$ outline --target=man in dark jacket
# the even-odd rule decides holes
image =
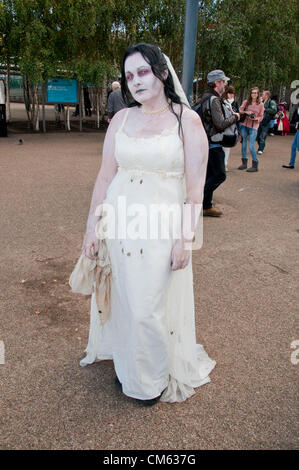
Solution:
[[[203,96],[201,101],[202,105],[203,123],[206,130],[209,141],[209,155],[204,193],[203,206],[203,216],[209,216],[218,217],[222,215],[221,211],[214,208],[212,203],[213,197],[213,193],[220,184],[224,182],[226,178],[225,163],[225,154],[221,144],[211,143],[211,137],[223,131],[230,126],[238,121],[240,117],[239,114],[234,112],[229,118],[225,117],[223,110],[224,103],[221,97],[225,90],[225,86],[230,79],[226,76],[222,70],[213,70],[207,76],[209,90]],[[217,98],[210,99],[214,96]]]
[[[120,84],[120,83],[116,81],[112,83],[112,91],[109,96],[108,99],[108,114],[109,122],[116,113],[127,106],[124,101],[122,96]]]
[[[257,141],[259,146],[258,149],[258,154],[262,154],[264,150],[265,146],[265,142],[267,137],[271,121],[274,119],[277,112],[277,106],[274,100],[270,100],[270,91],[263,91],[262,95],[262,99],[264,103],[264,116],[259,126],[257,136]]]

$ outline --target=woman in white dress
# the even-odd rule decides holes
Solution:
[[[118,112],[111,121],[104,141],[102,163],[94,188],[83,246],[83,253],[91,259],[99,248],[99,240],[95,229],[100,215],[95,215],[97,207],[103,203],[115,209],[115,237],[106,237],[112,272],[110,301],[111,307],[109,318],[103,326],[100,321],[94,293],[92,297],[89,339],[85,358],[79,363],[84,366],[98,360],[113,359],[116,375],[116,383],[127,396],[134,398],[144,405],[154,405],[158,400],[166,402],[181,402],[195,393],[193,389],[210,381],[209,374],[215,365],[201,345],[196,344],[191,249],[186,243],[184,213],[186,202],[191,210],[193,230],[196,222],[195,209],[202,201],[208,154],[207,138],[199,116],[190,109],[185,96],[169,60],[158,47],[147,44],[139,44],[126,50],[122,64],[122,88],[125,98],[132,102],[131,106]],[[183,222],[168,223],[168,235],[152,236],[150,224],[146,224],[146,232],[137,237],[132,235],[145,219],[140,216],[140,211],[148,216],[152,208],[162,204],[166,207],[179,207]],[[139,217],[133,219],[134,231],[125,215],[136,215],[136,203],[139,209]],[[125,220],[126,235],[118,230]],[[175,237],[175,230],[179,230],[179,235]]]

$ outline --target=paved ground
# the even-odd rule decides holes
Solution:
[[[63,134],[42,135],[12,135],[0,141],[1,201],[1,288],[0,339],[5,343],[5,364],[0,365],[1,389],[0,414],[0,449],[284,449],[298,448],[298,419],[296,404],[296,382],[299,366],[291,363],[291,342],[299,338],[294,318],[298,312],[299,169],[291,170],[282,169],[280,164],[288,162],[292,137],[269,137],[266,151],[261,158],[260,171],[254,174],[239,171],[240,145],[231,152],[227,180],[216,192],[216,205],[225,211],[222,219],[204,219],[204,247],[193,255],[196,310],[197,337],[217,364],[211,375],[212,382],[198,389],[195,395],[183,404],[160,404],[150,409],[141,408],[114,388],[113,366],[109,360],[80,369],[79,361],[84,355],[89,329],[89,298],[72,294],[68,285],[68,278],[79,255],[93,185],[99,168],[103,133]],[[18,146],[16,140],[24,137],[24,145]]]

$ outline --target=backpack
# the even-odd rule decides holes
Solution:
[[[208,137],[209,138],[213,125],[212,127],[212,122],[210,108],[210,99],[212,95],[208,95],[198,103],[195,104],[192,108],[200,117],[205,130]],[[203,108],[203,104],[207,101],[209,101],[209,105],[204,111]]]
[[[209,95],[191,108],[198,113],[201,119],[208,138],[209,142],[213,144],[218,144],[225,147],[233,147],[237,144],[238,140],[238,130],[235,122],[228,127],[222,132],[218,132],[212,135],[213,126],[214,128],[211,113],[211,101],[217,97],[213,95]],[[221,101],[223,114],[225,118],[229,118],[232,114],[232,109],[222,102]],[[203,104],[208,101],[208,105],[204,111]]]

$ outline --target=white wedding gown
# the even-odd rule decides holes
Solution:
[[[100,323],[94,294],[92,294],[89,339],[85,358],[81,360],[80,365],[84,366],[99,360],[113,359],[116,373],[122,385],[124,395],[140,399],[150,399],[160,395],[164,389],[160,400],[166,402],[181,402],[194,394],[194,388],[210,381],[209,374],[216,364],[207,354],[201,344],[196,344],[193,285],[192,258],[185,269],[174,271],[170,270],[171,250],[175,240],[169,239],[116,239],[106,239],[112,268],[111,297],[111,312],[108,320],[102,327]],[[119,196],[125,196],[127,208],[130,204],[142,204],[149,209],[151,204],[178,204],[182,207],[186,194],[183,145],[178,133],[178,125],[157,135],[144,138],[129,137],[123,130],[127,112],[123,123],[115,138],[115,155],[119,168],[107,191],[105,202],[117,207]],[[116,225],[120,222],[120,218],[124,214],[119,214]]]

